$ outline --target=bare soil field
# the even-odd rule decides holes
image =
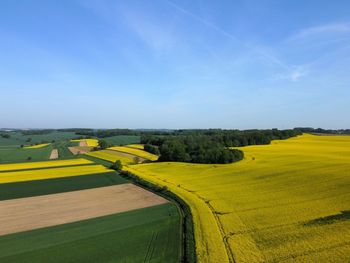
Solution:
[[[57,159],[59,157],[58,153],[58,149],[54,149],[51,151],[50,158],[51,159]]]
[[[163,198],[132,184],[124,184],[118,185],[78,191],[25,198],[10,200],[0,201],[0,236],[13,233],[46,227],[57,225],[103,216],[132,210],[162,204],[168,201]]]
[[[90,152],[91,148],[90,150],[90,147],[86,146],[76,146],[72,147],[68,147],[68,148],[74,156],[75,155],[80,154],[84,154]]]
[[[88,146],[87,142],[84,140],[79,142],[79,146],[84,147]]]

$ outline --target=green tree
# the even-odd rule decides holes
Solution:
[[[108,148],[108,143],[104,140],[100,140],[99,139],[98,144],[100,148],[100,149],[104,149]]]
[[[121,161],[120,160],[116,160],[115,163],[110,167],[113,169],[117,171],[121,171],[123,166],[122,165]]]

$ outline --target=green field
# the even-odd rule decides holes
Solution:
[[[28,197],[58,193],[87,189],[107,186],[125,183],[129,182],[128,181],[119,176],[116,172],[107,172],[109,173],[104,173],[61,178],[40,180],[21,182],[12,183],[0,184],[0,200],[4,200],[11,199]]]
[[[131,144],[140,143],[140,136],[128,135],[117,135],[119,136],[115,136],[103,138],[101,139],[105,140],[108,144],[113,145],[124,145]]]
[[[28,159],[29,157],[31,161],[35,161],[48,160],[51,152],[53,148],[52,149],[52,145],[48,145],[48,146],[42,148],[32,149],[25,149],[17,147],[0,147],[0,163],[22,162],[29,161]]]
[[[68,147],[71,146],[71,142],[69,141],[56,141],[52,146],[53,148],[58,150],[59,155],[59,159],[73,158],[75,156],[69,151]]]
[[[0,145],[5,146],[20,146],[21,144],[25,145],[36,144],[42,142],[42,141],[51,142],[54,140],[56,141],[69,140],[78,137],[74,132],[62,132],[54,131],[46,134],[36,135],[24,135],[20,132],[11,132],[9,133],[11,137],[7,139],[3,138],[0,137]],[[26,142],[26,141],[29,137],[31,140],[30,142]]]
[[[174,263],[180,261],[180,232],[179,217],[177,208],[171,203],[162,205],[82,221],[46,228],[8,235],[0,237],[0,262],[4,263],[33,262],[49,262],[53,263],[72,262],[96,263],[103,262],[161,262]]]

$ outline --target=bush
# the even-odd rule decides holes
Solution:
[[[117,160],[111,167],[111,169],[113,169],[117,171],[121,171],[122,169],[122,164],[120,160]]]

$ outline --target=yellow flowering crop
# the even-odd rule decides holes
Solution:
[[[80,159],[60,160],[47,161],[35,162],[15,163],[11,164],[0,164],[0,172],[2,171],[21,170],[28,169],[47,168],[51,167],[79,165],[86,164],[92,164],[93,162],[82,158]]]
[[[70,141],[74,142],[78,142],[85,141],[87,145],[87,146],[92,147],[97,147],[98,145],[98,140],[96,139],[74,139]]]
[[[318,136],[305,134],[288,140],[277,140],[268,145],[241,147],[245,154],[245,159],[237,163],[220,165],[165,162],[126,166],[125,169],[155,184],[167,187],[190,205],[193,214],[195,229],[196,247],[199,262],[348,262],[350,252],[350,223],[349,219],[350,201],[350,136]]]
[[[144,145],[142,144],[130,144],[128,145],[125,146],[127,147],[133,148],[137,149],[144,150]]]
[[[114,146],[116,147],[111,147],[107,149],[112,150],[127,153],[141,157],[152,161],[156,161],[158,158],[158,156],[150,153],[143,150],[138,149],[129,147],[121,146]]]
[[[34,170],[15,171],[9,172],[0,172],[0,183],[4,183],[19,182],[36,180],[57,178],[68,177],[83,175],[103,173],[107,172],[112,171],[101,165],[86,165],[82,166],[77,166],[67,167],[53,168]]]
[[[102,150],[100,151],[95,151],[87,153],[85,154],[87,155],[95,157],[101,159],[109,161],[114,163],[115,161],[120,160],[123,165],[129,164],[133,164],[134,162],[133,158],[132,158],[118,154],[118,152],[112,153]]]
[[[51,143],[42,143],[44,144],[40,144],[29,146],[25,146],[24,149],[35,149],[44,147],[49,145]]]

